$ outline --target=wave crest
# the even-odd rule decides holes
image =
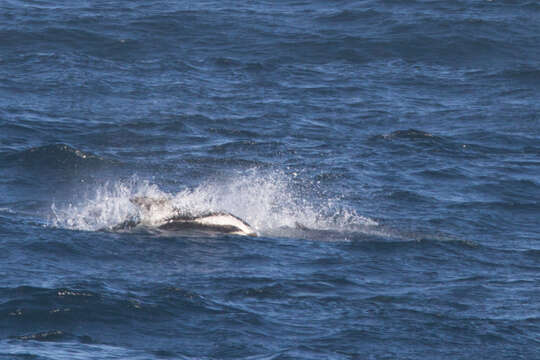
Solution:
[[[107,161],[103,158],[93,154],[85,152],[65,144],[55,144],[36,147],[25,150],[9,155],[7,159],[23,166],[35,169],[73,169],[85,166],[99,165]]]

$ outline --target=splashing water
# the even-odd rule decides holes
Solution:
[[[77,204],[69,204],[63,207],[57,207],[54,203],[51,208],[53,213],[51,225],[71,229],[95,231],[101,229],[108,229],[127,220],[133,220],[147,226],[156,226],[163,222],[176,209],[184,213],[196,215],[207,212],[222,211],[233,214],[245,220],[261,235],[287,235],[286,229],[296,228],[300,223],[303,227],[317,230],[356,231],[361,228],[377,225],[375,221],[357,214],[355,210],[342,206],[337,199],[311,199],[300,195],[300,191],[295,191],[294,178],[281,171],[263,171],[254,169],[217,181],[207,181],[194,188],[187,188],[175,194],[164,192],[158,186],[134,177],[124,182],[120,181],[104,184],[98,187],[93,195]],[[168,205],[148,212],[129,201],[135,197],[145,197],[168,200]]]

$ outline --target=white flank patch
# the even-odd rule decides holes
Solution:
[[[204,225],[227,226],[233,226],[239,229],[241,231],[233,232],[233,234],[244,235],[256,235],[256,232],[249,226],[246,223],[232,215],[228,214],[210,214],[212,215],[202,216],[195,219],[194,222]]]

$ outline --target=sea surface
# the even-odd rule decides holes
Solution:
[[[527,0],[466,0],[212,1],[0,0],[0,359],[540,359],[540,2]],[[157,228],[164,214],[142,213],[132,200],[136,197],[164,199],[185,213],[228,212],[253,226],[258,237],[214,233],[164,232]],[[132,229],[114,230],[123,221],[141,222]]]

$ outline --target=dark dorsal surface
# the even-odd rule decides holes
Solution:
[[[197,231],[240,235],[257,236],[255,230],[246,222],[238,217],[226,212],[209,212],[198,214],[197,215],[183,212],[173,206],[169,199],[163,198],[135,197],[129,200],[141,209],[143,215],[149,213],[160,212],[171,213],[170,217],[166,218],[160,223],[151,227],[166,231]],[[128,219],[112,227],[111,230],[116,231],[130,230],[145,223],[139,220]]]

